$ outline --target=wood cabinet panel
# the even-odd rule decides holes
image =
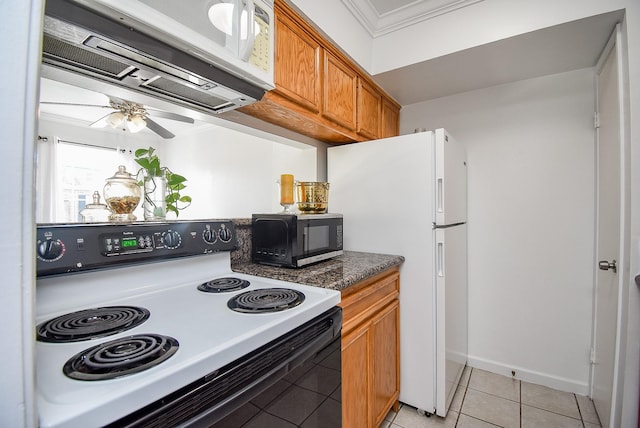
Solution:
[[[368,340],[369,331],[366,327],[342,337],[342,394],[343,398],[342,415],[342,426],[346,428],[362,426],[363,422],[368,420],[370,415],[368,395],[369,375],[368,361],[369,359]]]
[[[343,293],[341,305],[343,309],[343,325],[342,329],[343,333],[352,329],[365,321],[372,316],[383,307],[395,299],[399,299],[399,274],[396,272],[389,272],[387,271],[352,286],[354,290],[348,289]]]
[[[343,297],[340,305],[343,309],[342,347],[342,385],[343,427],[377,428],[391,408],[398,409],[399,386],[399,302],[398,298],[399,282],[399,272],[397,267],[356,284],[343,292]]]
[[[373,376],[372,393],[371,402],[374,426],[378,426],[384,418],[397,399],[399,391],[399,337],[398,333],[399,317],[399,302],[395,300],[375,317],[372,323],[371,330],[372,353],[375,357],[372,361],[371,371]]]
[[[380,134],[382,95],[371,85],[359,77],[357,92],[357,133],[369,139],[378,139]]]
[[[386,138],[399,135],[399,118],[400,108],[392,102],[386,98],[383,98],[381,108],[381,117],[380,122],[381,126],[380,133],[380,138]]]
[[[322,49],[318,42],[309,36],[295,22],[284,16],[275,18],[277,28],[275,44],[275,61],[277,65],[274,71],[275,81],[278,92],[313,112],[319,112],[321,100],[321,79],[320,70]]]
[[[307,22],[284,0],[275,0],[275,51],[274,72],[276,88],[265,95],[261,101],[238,109],[241,112],[282,127],[328,143],[342,143],[364,141],[382,136],[397,135],[397,118],[400,107],[372,79],[367,73],[325,38],[311,24]],[[374,106],[387,98],[391,107],[385,117],[382,105]],[[363,82],[363,92],[358,96],[358,81]],[[226,115],[232,120],[232,115]]]
[[[356,127],[356,108],[357,76],[356,72],[343,62],[328,52],[324,52],[324,59],[323,90],[323,104],[322,115],[327,118],[351,131],[355,131]]]

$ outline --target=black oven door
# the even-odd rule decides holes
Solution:
[[[327,428],[340,428],[342,424],[341,385],[341,341],[342,311],[340,307],[334,307],[323,314],[241,358],[157,401],[111,424],[106,428],[125,427],[197,427],[236,428],[248,426],[277,428],[311,426]]]

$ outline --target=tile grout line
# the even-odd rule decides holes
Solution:
[[[460,405],[460,407],[456,421],[454,425],[454,428],[458,426],[458,423],[462,414],[462,411],[467,392],[468,392],[469,385],[471,376],[473,369],[474,368],[470,368],[469,375],[469,380],[468,378],[467,383],[465,386],[463,396]]]
[[[578,409],[578,413],[580,417],[580,420],[582,424],[583,428],[585,427],[585,424],[581,409],[575,393],[573,394],[574,400]]]
[[[522,381],[520,380],[518,380],[519,384],[519,402],[520,420],[520,428],[522,428],[523,421],[522,420]]]

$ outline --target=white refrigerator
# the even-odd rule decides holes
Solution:
[[[344,214],[344,250],[397,254],[406,257],[400,269],[400,401],[428,413],[446,416],[467,360],[467,170],[465,149],[443,129],[328,148],[327,173],[330,184],[329,211]]]

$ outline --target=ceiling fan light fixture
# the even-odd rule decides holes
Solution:
[[[114,112],[109,115],[106,119],[106,123],[113,128],[119,127],[121,123],[125,120],[125,114],[119,111],[118,112]]]
[[[136,115],[130,116],[127,120],[126,125],[128,129],[131,133],[136,133],[140,131],[146,127],[147,125],[145,120],[144,117],[138,114],[134,114]]]

